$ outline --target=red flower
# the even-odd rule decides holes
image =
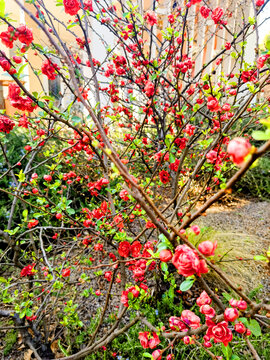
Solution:
[[[120,194],[120,198],[125,201],[129,201],[129,195],[127,191],[128,190],[121,190],[119,196]]]
[[[260,56],[257,60],[257,66],[259,69],[263,68],[265,64],[269,58],[270,56],[269,54],[267,54]]]
[[[80,2],[77,0],[64,0],[63,2],[65,10],[66,13],[70,15],[76,15],[80,9]]]
[[[29,276],[33,276],[34,274],[34,268],[35,264],[31,264],[33,265],[28,265],[21,270],[20,276],[22,277]]]
[[[161,360],[162,358],[161,351],[162,350],[159,349],[155,350],[152,354],[152,356],[153,360]]]
[[[179,274],[180,274],[186,277],[191,276],[196,273],[200,276],[201,273],[206,273],[208,270],[204,261],[202,260],[200,261],[197,254],[191,248],[186,245],[179,245],[176,249],[174,255],[172,259],[172,262],[177,269]]]
[[[202,305],[200,308],[200,312],[206,316],[206,318],[210,318],[210,319],[214,317],[215,317],[215,311],[211,306],[206,304],[207,305]]]
[[[139,337],[138,337],[140,341],[141,345],[144,349],[148,348],[148,338],[149,332],[145,331],[147,332],[141,332],[139,333]]]
[[[223,14],[224,13],[222,8],[218,7],[217,8],[213,10],[211,17],[212,19],[215,23],[216,24],[218,24]]]
[[[141,243],[138,241],[134,241],[131,245],[130,250],[131,254],[133,257],[137,257],[140,256],[140,252],[142,247]]]
[[[170,176],[168,172],[164,170],[162,170],[159,174],[160,180],[163,184],[167,184],[170,180]]]
[[[33,219],[29,221],[27,227],[30,229],[38,225],[39,221],[35,219]]]
[[[181,320],[191,328],[194,329],[198,329],[196,328],[200,327],[200,318],[191,311],[189,310],[184,310],[181,315]]]
[[[86,10],[93,11],[93,9],[92,0],[87,0],[85,1],[84,2],[84,9]]]
[[[260,7],[260,6],[264,5],[264,0],[257,0],[256,2],[256,6]]]
[[[241,334],[245,333],[246,329],[246,328],[242,322],[237,322],[239,323],[236,323],[234,327],[235,331]]]
[[[164,249],[165,250],[161,250],[159,255],[160,259],[160,261],[165,262],[167,262],[171,260],[172,258],[172,254],[170,250]]]
[[[0,132],[2,132],[8,134],[10,133],[15,125],[15,124],[12,120],[5,116],[1,115],[0,116]]]
[[[208,8],[204,6],[203,5],[200,9],[200,12],[203,17],[206,18],[208,17],[211,11],[210,8]]]
[[[112,279],[112,272],[110,271],[108,271],[104,273],[104,278],[108,281],[110,282]]]
[[[186,324],[178,317],[173,316],[169,318],[169,325],[171,329],[172,330],[180,332],[183,331],[188,331],[188,328]]]
[[[62,272],[62,277],[69,277],[71,272],[70,273],[70,269],[68,267],[67,269],[63,269]]]
[[[11,67],[11,64],[6,58],[0,57],[0,65],[4,71],[9,71]]]
[[[199,244],[198,249],[201,253],[208,257],[211,256],[213,256],[215,251],[217,247],[217,241],[214,242],[214,243],[208,240],[209,241],[205,241]]]
[[[155,92],[155,87],[153,83],[149,80],[146,83],[145,88],[144,86],[144,91],[145,93],[149,98],[153,96]]]
[[[15,32],[13,28],[12,27],[8,27],[8,30],[4,32],[1,32],[0,37],[3,44],[9,48],[13,48],[13,41],[16,40]]]
[[[250,82],[255,82],[257,80],[256,75],[256,71],[255,69],[253,70],[243,71],[241,75],[241,78],[244,83],[248,82],[252,81]]]
[[[41,69],[42,73],[48,77],[48,79],[53,80],[57,77],[57,72],[55,71],[60,69],[58,65],[54,63],[49,59],[46,59],[43,63],[41,67]]]
[[[125,257],[125,258],[129,256],[131,249],[130,243],[128,241],[124,241],[120,243],[118,248],[118,252],[120,256]]]
[[[154,348],[160,343],[160,340],[158,336],[154,331],[153,333],[153,337],[151,337],[150,336],[150,334],[147,330],[146,332],[140,332],[139,335],[139,339],[141,344],[144,349],[149,348],[153,349]],[[151,338],[149,340],[149,337]]]
[[[212,112],[216,112],[220,110],[220,107],[218,101],[215,97],[211,96],[210,95],[207,99],[207,105],[208,109]]]
[[[157,16],[155,12],[153,11],[148,11],[145,15],[145,17],[144,17],[149,25],[151,26],[155,26],[153,25],[157,24]]]
[[[232,160],[235,164],[240,165],[243,163],[245,158],[249,153],[251,149],[251,145],[247,139],[238,137],[239,138],[235,138],[229,142],[227,150],[228,154],[231,156]]]
[[[203,305],[210,305],[212,301],[211,299],[206,292],[207,291],[203,291],[200,296],[196,301],[197,305],[201,307]]]
[[[32,30],[31,30],[24,25],[20,25],[16,30],[16,35],[17,35],[20,42],[29,46],[33,40],[33,35]]]
[[[224,317],[225,321],[229,321],[232,322],[236,320],[239,316],[238,310],[234,308],[226,308],[224,312]]]
[[[206,333],[206,335],[210,338],[214,338],[214,342],[217,343],[223,343],[226,347],[228,344],[232,339],[233,338],[231,330],[228,327],[228,323],[225,321],[223,321],[219,323],[209,327]]]

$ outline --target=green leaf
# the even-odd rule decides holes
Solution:
[[[168,270],[168,264],[164,262],[161,262],[161,267],[162,271],[167,272]]]
[[[180,290],[184,292],[189,290],[192,286],[195,280],[195,278],[187,278],[186,280],[182,282],[180,286]]]
[[[151,358],[153,358],[151,354],[147,352],[146,352],[142,354],[144,355],[142,356],[149,358],[153,359]]]
[[[30,317],[30,316],[34,315],[33,314],[32,310],[28,308],[26,311],[26,316]]]
[[[261,329],[259,324],[255,319],[251,319],[249,324],[246,326],[249,328],[253,335],[257,336],[255,337],[261,336],[262,332],[261,334]]]
[[[24,175],[23,170],[20,170],[19,174],[17,174],[18,178],[18,181],[21,182],[25,181],[25,173]]]
[[[18,71],[17,70],[17,75],[19,78],[22,73],[24,69],[28,64],[26,63],[21,66],[20,67]]]
[[[240,358],[236,355],[232,355],[231,360],[240,360]]]
[[[270,131],[268,128],[265,132],[263,131],[253,131],[252,133],[252,137],[256,140],[262,141],[263,140],[269,140],[270,138]]]
[[[28,211],[26,208],[22,213],[22,214],[24,221],[27,221]]]
[[[5,13],[5,0],[0,0],[0,16],[4,17]]]
[[[170,163],[174,163],[175,162],[175,158],[173,154],[171,152],[169,155],[169,161]]]
[[[268,260],[267,257],[266,257],[262,255],[255,255],[254,258],[254,260],[259,261],[267,261]]]

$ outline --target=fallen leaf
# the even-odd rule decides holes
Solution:
[[[31,358],[31,356],[33,352],[30,348],[29,350],[27,350],[24,354],[24,360],[30,360]]]

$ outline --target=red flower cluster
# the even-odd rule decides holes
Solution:
[[[60,70],[59,66],[55,63],[51,63],[53,62],[49,59],[46,59],[43,63],[41,67],[41,69],[42,73],[48,77],[48,79],[53,80],[57,77],[57,73],[56,70]]]
[[[20,95],[21,91],[20,87],[16,84],[15,83],[11,83],[10,85],[9,83],[9,93],[8,97],[11,102],[11,105],[16,108],[23,111],[33,112],[36,107],[38,106],[28,97],[23,97]]]
[[[145,93],[149,98],[153,96],[155,92],[155,87],[153,83],[149,80],[146,83],[145,88],[144,86],[144,91]]]
[[[5,116],[1,115],[0,116],[0,132],[2,132],[8,134],[10,133],[15,125],[15,124],[12,120]]]
[[[217,8],[213,10],[211,17],[212,19],[215,23],[216,24],[218,24],[220,22],[222,15],[223,17],[224,12],[222,8],[218,7]]]
[[[16,29],[12,28],[14,27],[9,26],[7,31],[1,33],[0,36],[2,43],[9,48],[13,48],[13,42],[18,39],[20,42],[29,46],[33,40],[33,35],[32,30],[31,30],[25,25],[21,25]]]
[[[33,39],[33,35],[32,30],[31,30],[25,25],[21,25],[16,29],[16,33],[15,33],[21,43],[26,44],[28,46],[32,43]]]
[[[39,221],[35,219],[33,219],[29,221],[27,227],[30,229],[38,225]]]
[[[136,298],[138,297],[140,293],[137,287],[133,286],[129,288],[122,292],[121,299],[121,303],[126,307],[130,306],[129,305],[128,301],[131,299]]]
[[[136,257],[140,256],[140,253],[142,246],[139,241],[135,241],[130,245],[131,244],[127,241],[124,241],[119,244],[118,251],[119,255],[126,258],[127,257],[131,254],[131,256]]]
[[[28,265],[22,269],[20,275],[21,277],[32,276],[34,275],[34,268],[35,264],[31,264],[33,265]]]
[[[160,342],[160,340],[158,336],[154,331],[153,333],[153,337],[151,337],[151,334],[147,331],[145,332],[139,332],[139,339],[141,344],[144,349],[148,348],[152,349],[156,347]]]
[[[177,269],[179,274],[183,275],[183,276],[187,277],[191,276],[196,273],[199,277],[202,273],[207,273],[208,269],[204,260],[200,260],[198,256],[195,252],[195,251],[186,245],[180,245],[175,249],[175,253],[172,259],[172,262]]]
[[[203,6],[200,8],[200,12],[203,17],[206,18],[208,17],[211,11],[210,8]]]
[[[144,17],[147,22],[150,26],[155,26],[153,25],[157,24],[157,16],[155,12],[153,11],[148,11],[145,15]]]
[[[93,11],[93,7],[92,0],[87,0],[85,1],[84,2],[84,9],[89,11]]]
[[[207,108],[212,112],[216,112],[220,111],[220,108],[218,100],[214,97],[213,96],[209,96],[207,99]]]
[[[170,176],[168,172],[164,170],[162,170],[159,174],[160,180],[163,184],[167,184],[170,180]]]
[[[64,8],[66,13],[70,15],[76,15],[80,9],[80,2],[77,0],[64,0],[63,2]]]
[[[243,71],[241,75],[241,78],[244,83],[249,82],[256,82],[257,80],[256,73],[256,69],[253,70]]]

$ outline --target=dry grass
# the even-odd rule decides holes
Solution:
[[[207,240],[213,241],[217,241],[218,245],[214,259],[216,264],[222,269],[235,284],[242,287],[244,291],[248,293],[253,289],[256,288],[266,280],[269,275],[266,267],[262,262],[254,261],[253,259],[254,255],[262,253],[261,245],[257,237],[245,234],[239,232],[214,230],[211,228],[204,228],[201,235],[195,238],[196,243]],[[207,277],[219,287],[222,285],[218,283],[216,275],[211,272]]]

